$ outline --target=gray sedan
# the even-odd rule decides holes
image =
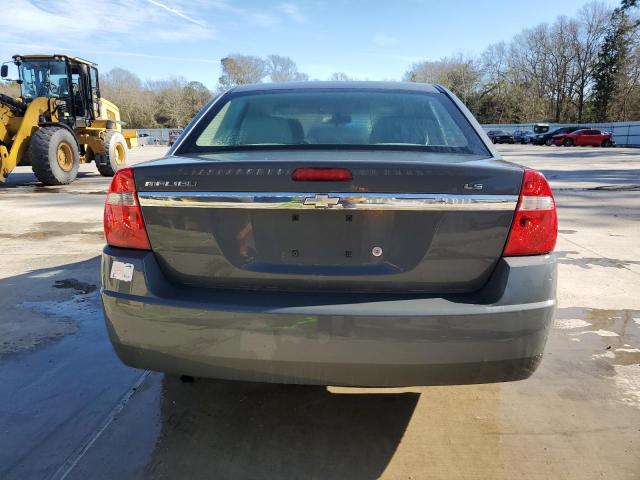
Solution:
[[[365,386],[398,386],[498,382],[528,378],[540,363],[556,306],[556,262],[553,252],[557,233],[556,205],[543,174],[503,161],[475,119],[453,94],[439,85],[371,82],[309,82],[240,86],[216,97],[196,116],[164,158],[117,171],[106,199],[102,297],[109,336],[119,357],[128,365],[176,374],[252,381]]]

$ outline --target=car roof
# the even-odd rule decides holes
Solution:
[[[435,84],[411,82],[371,81],[305,81],[303,82],[267,83],[263,83],[240,85],[234,88],[230,91],[237,92],[272,91],[282,90],[327,89],[384,90],[393,90],[412,91],[432,93],[441,93]]]

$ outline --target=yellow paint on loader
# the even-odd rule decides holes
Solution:
[[[9,174],[22,160],[28,146],[28,142],[32,134],[38,128],[38,120],[41,115],[48,111],[53,111],[51,104],[56,100],[43,97],[39,97],[30,102],[23,117],[16,117],[11,115],[12,112],[4,105],[0,105],[0,120],[0,139],[3,143],[0,147],[0,182],[4,182]],[[6,145],[8,142],[11,146],[10,151]],[[54,113],[56,122],[57,118]]]

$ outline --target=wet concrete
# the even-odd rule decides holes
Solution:
[[[640,163],[636,151],[589,149],[587,157],[569,156],[561,149],[509,146],[503,148],[517,161],[552,172],[562,191],[556,196],[560,211],[559,266],[559,310],[541,368],[528,380],[505,384],[395,389],[365,389],[285,386],[204,380],[186,384],[176,377],[128,369],[114,355],[106,337],[97,292],[101,239],[73,234],[65,219],[84,224],[81,231],[100,230],[102,198],[89,192],[105,189],[108,181],[89,173],[77,185],[60,188],[55,194],[34,191],[34,185],[0,190],[0,234],[19,235],[35,230],[66,233],[34,238],[4,236],[0,253],[0,337],[6,344],[0,352],[0,479],[258,478],[525,479],[640,479],[640,244],[640,200],[632,190],[584,190],[601,184],[632,185]]]
[[[116,357],[106,340],[97,291],[85,295],[70,291],[51,288],[56,275],[67,276],[69,272],[77,274],[86,271],[92,271],[100,265],[96,258],[81,263],[34,271],[20,277],[0,280],[0,292],[19,298],[32,297],[30,301],[21,301],[17,304],[16,319],[29,321],[40,316],[53,320],[71,322],[75,328],[65,335],[42,337],[30,347],[5,353],[0,359],[0,479],[14,478],[19,479],[46,478],[52,475],[82,441],[93,433],[104,417],[140,376],[141,372],[124,367]],[[21,294],[14,287],[22,288],[24,280],[33,280],[34,275],[41,282],[30,282],[34,288],[46,285],[46,292]],[[51,328],[41,324],[43,331]],[[46,275],[53,272],[53,277]]]

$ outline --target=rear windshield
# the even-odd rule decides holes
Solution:
[[[206,152],[253,149],[317,149],[321,148],[344,149],[380,149],[419,150],[447,153],[485,155],[489,153],[476,132],[451,100],[445,94],[378,90],[315,90],[308,90],[232,93],[227,95],[208,112],[186,137],[176,153]]]

